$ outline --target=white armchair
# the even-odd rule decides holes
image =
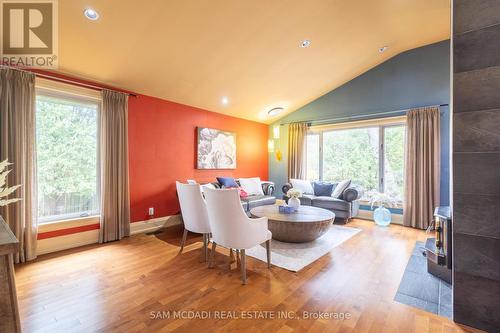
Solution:
[[[209,221],[206,203],[203,197],[199,184],[184,184],[176,181],[176,185],[184,226],[184,231],[182,239],[181,246],[179,253],[181,253],[185,244],[188,232],[189,231],[203,234],[203,246],[205,261],[207,260],[207,251],[209,239],[209,235],[211,231]]]
[[[237,189],[205,189],[204,192],[207,204],[209,220],[212,236],[212,249],[209,261],[209,267],[211,267],[215,251],[217,245],[232,249],[236,249],[241,255],[241,264],[242,282],[246,285],[246,261],[245,250],[266,242],[268,268],[270,265],[270,242],[272,235],[268,228],[268,221],[267,217],[251,219],[247,216],[242,207]]]

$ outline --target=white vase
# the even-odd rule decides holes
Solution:
[[[299,199],[297,198],[290,198],[288,201],[288,206],[293,207],[295,211],[297,211],[301,204]]]

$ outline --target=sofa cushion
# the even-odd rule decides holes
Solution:
[[[314,195],[317,196],[331,196],[334,188],[334,184],[330,183],[317,182],[313,182]]]
[[[318,197],[314,197],[312,200],[312,206],[323,208],[331,210],[342,210],[346,211],[350,210],[351,206],[349,202],[344,201],[340,199],[333,198],[333,197],[320,196]]]
[[[248,207],[247,210],[251,210],[251,209],[259,206],[268,205],[272,205],[276,203],[276,199],[274,196],[258,195],[252,195],[241,199],[243,203],[244,202],[248,203]]]

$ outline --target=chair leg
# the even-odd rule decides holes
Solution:
[[[234,253],[237,251],[235,249],[234,252],[232,248],[229,249],[230,263],[234,261],[235,259]]]
[[[240,250],[241,258],[241,265],[242,283],[244,285],[246,285],[246,259],[245,250],[243,249]]]
[[[215,251],[216,247],[216,244],[214,240],[212,243],[212,247],[209,260],[208,264],[208,268],[212,268],[213,267],[212,264],[214,260]]]
[[[188,232],[188,230],[184,228],[183,237],[182,236],[181,247],[179,253],[179,254],[182,253],[186,240]]]
[[[209,238],[209,234],[203,234],[203,238],[204,246],[203,251],[204,249],[204,259],[206,263],[208,259],[208,252]]]
[[[267,260],[268,268],[270,268],[271,264],[271,257],[270,242],[272,241],[268,240],[266,242],[266,246]]]
[[[239,266],[240,266],[240,250],[236,249],[236,265]]]

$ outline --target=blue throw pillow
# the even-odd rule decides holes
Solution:
[[[225,188],[229,188],[238,187],[238,185],[233,177],[217,177],[216,179],[221,186]]]
[[[325,183],[315,182],[313,183],[314,195],[317,196],[331,196],[334,189],[335,184],[329,183]]]

